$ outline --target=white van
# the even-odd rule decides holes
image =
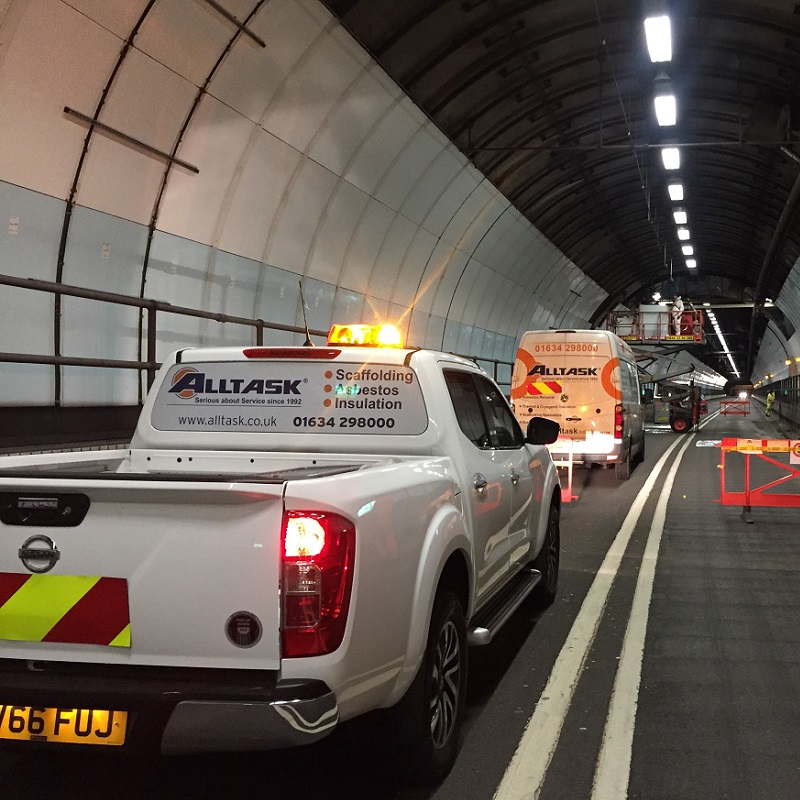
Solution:
[[[616,476],[622,480],[629,478],[633,464],[643,460],[645,451],[644,414],[634,354],[629,345],[613,333],[603,330],[543,330],[525,332],[521,339],[512,376],[511,397],[516,417],[525,429],[531,416],[543,416],[559,422],[562,436],[571,438],[574,462],[615,464]]]

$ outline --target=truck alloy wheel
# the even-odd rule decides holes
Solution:
[[[450,589],[440,589],[435,599],[426,649],[418,674],[404,697],[391,711],[389,727],[394,729],[398,739],[398,754],[406,771],[411,765],[412,773],[405,776],[413,783],[427,784],[441,780],[450,770],[457,754],[459,734],[465,705],[467,670],[466,624],[461,602]]]
[[[435,748],[443,748],[454,732],[457,711],[461,689],[460,678],[461,655],[457,629],[452,620],[448,620],[440,630],[435,655],[432,661],[428,678],[430,682],[431,736]]]
[[[533,595],[538,603],[544,607],[550,606],[555,599],[557,591],[560,555],[560,516],[558,508],[554,506],[550,508],[545,541],[540,552],[530,566],[541,572],[542,578],[534,590]]]

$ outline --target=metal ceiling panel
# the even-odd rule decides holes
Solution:
[[[345,288],[366,293],[366,285],[371,265],[365,270],[364,265],[347,263],[348,251],[356,229],[370,198],[361,191],[345,181],[339,180],[327,204],[317,222],[312,248],[305,272],[309,276],[326,281],[335,286],[341,285]],[[346,275],[350,278],[344,281]],[[350,272],[346,271],[349,266]]]
[[[259,127],[253,127],[247,146],[228,190],[228,209],[218,239],[218,245],[220,249],[260,261],[264,259],[268,241],[275,220],[279,218],[279,211],[299,166],[302,156],[294,149]]]
[[[327,16],[326,12],[314,14],[309,13],[309,4],[296,3],[291,0],[271,0],[259,8],[258,14],[248,23],[248,28],[268,44],[268,48],[262,48],[247,36],[239,37],[234,46],[215,74],[209,86],[209,92],[254,122],[261,122],[267,108],[297,63],[320,34],[323,23],[319,16]],[[238,18],[243,21],[246,15],[240,14]],[[248,0],[247,5],[254,5]]]
[[[196,88],[175,73],[134,48],[126,56],[110,89],[99,118],[102,123],[167,154],[171,152],[194,100]],[[76,199],[77,203],[146,225],[150,222],[165,170],[164,159],[112,136],[101,133],[93,137],[81,176]],[[152,114],[152,94],[164,99],[157,115]],[[148,94],[141,91],[141,86],[149,86]]]
[[[429,270],[427,275],[431,280],[431,290],[433,294],[433,302],[431,308],[431,314],[444,318],[448,317],[449,309],[462,274],[468,262],[468,255],[461,251],[440,240],[432,255],[431,264],[436,266],[437,275]]]
[[[265,253],[265,263],[300,274],[304,274],[319,222],[338,183],[338,178],[314,162],[302,159],[283,199],[272,225]]]
[[[469,308],[468,303],[477,286],[481,295],[493,272],[474,258],[468,258],[457,278],[457,282],[451,294],[445,315],[448,319],[471,324],[475,322],[475,305]]]
[[[510,206],[505,198],[498,194],[494,199],[496,210],[494,222],[477,244],[474,251],[475,257],[484,262],[493,262],[496,269],[507,274],[519,252],[513,248],[518,248],[523,226],[519,225],[515,210]]]
[[[503,213],[503,205],[494,187],[485,180],[480,182],[455,212],[452,219],[443,233],[443,239],[454,243],[458,248],[471,255],[473,254],[483,238]]]
[[[338,175],[346,174],[349,164],[365,141],[369,138],[373,129],[401,94],[397,86],[393,95],[388,93],[376,74],[378,70],[373,63],[370,68],[361,72],[329,114],[308,149],[308,156]]]
[[[4,44],[0,73],[0,128],[4,132],[0,152],[0,173],[5,181],[63,199],[69,196],[75,169],[87,131],[86,126],[66,116],[63,111],[65,104],[92,115],[107,74],[113,65],[120,48],[120,40],[59,0],[31,0],[25,3],[13,3],[3,21]]]
[[[461,174],[464,163],[455,149],[450,146],[443,148],[424,173],[420,174],[411,192],[401,207],[401,213],[418,224],[425,224],[426,229],[439,236],[449,218],[440,219],[439,213],[435,211],[437,203],[442,194],[450,190],[451,183]],[[478,182],[474,179],[467,183],[467,191]],[[461,196],[467,196],[465,191]]]
[[[420,121],[407,102],[401,102],[388,107],[376,126],[371,129],[351,159],[343,176],[347,180],[372,196],[397,157],[416,134],[420,127]]]
[[[472,210],[483,208],[486,195],[482,192],[475,196],[476,191],[483,181],[483,176],[470,165],[462,162],[459,170],[448,183],[441,185],[435,204],[426,214],[423,225],[434,234],[442,236],[452,244],[456,245],[465,226],[462,210],[466,205]],[[461,214],[461,221],[454,224],[454,221]],[[437,159],[437,166],[442,162]]]
[[[375,194],[376,198],[391,208],[397,210],[401,208],[413,189],[420,176],[424,174],[446,145],[438,131],[429,124],[418,129],[414,136],[410,139],[386,172],[376,190]]]
[[[183,0],[158,0],[144,20],[135,42],[137,48],[179,75],[184,77],[198,87],[203,86],[213,67],[237,30],[210,5],[204,2],[194,2],[188,3]]]
[[[422,311],[429,311],[432,300],[431,294],[422,280],[432,255],[438,239],[422,228],[417,228],[412,240],[399,267],[397,279],[392,297],[392,301],[403,305],[412,306]]]
[[[339,36],[321,35],[315,39],[289,74],[280,89],[273,98],[264,116],[262,123],[265,128],[302,152],[306,151],[340,100],[368,62],[367,56],[339,31]]]
[[[343,256],[339,281],[340,285],[350,287],[374,298],[389,299],[394,282],[395,275],[387,264],[378,264],[378,259],[388,232],[396,215],[391,209],[374,200],[369,200],[363,207],[362,213],[355,225],[347,248]]]
[[[124,3],[111,3],[106,0],[70,0],[69,5],[74,9],[89,19],[93,20],[122,39],[126,38],[141,16],[149,0],[128,0]]]
[[[393,214],[390,223],[375,259],[370,280],[370,289],[376,296],[390,298],[394,303],[399,305],[397,287],[400,280],[400,268],[412,244],[417,228],[414,224],[399,214]],[[415,286],[408,289],[403,293],[409,298],[413,297]]]
[[[224,225],[224,218],[228,211],[224,204],[229,188],[244,155],[253,130],[252,123],[207,94],[201,102],[187,130],[177,154],[182,159],[198,168],[197,174],[178,166],[171,169],[158,218],[159,229],[196,241],[211,244]]]

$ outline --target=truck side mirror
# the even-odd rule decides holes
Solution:
[[[542,417],[533,417],[528,421],[526,441],[531,444],[540,445],[550,444],[556,441],[560,432],[560,425],[555,421]]]

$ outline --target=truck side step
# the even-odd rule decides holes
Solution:
[[[485,645],[489,644],[494,636],[541,580],[542,576],[540,571],[533,569],[527,569],[520,573],[508,586],[471,620],[471,625],[467,633],[467,643],[472,646]]]

